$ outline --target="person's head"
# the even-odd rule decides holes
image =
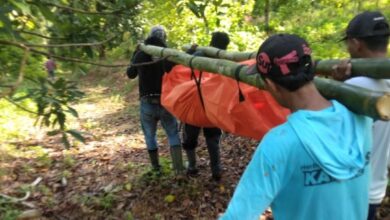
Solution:
[[[165,43],[166,41],[166,36],[167,38],[165,30],[161,25],[158,25],[153,27],[152,28],[148,36],[149,37],[155,37],[159,39],[163,42]]]
[[[389,42],[389,36],[390,34],[389,25],[386,19],[382,13],[376,11],[374,12],[366,11],[355,16],[349,23],[346,30],[346,34],[343,39],[347,45],[347,49],[352,58],[364,58],[376,56],[385,56],[387,52],[387,46]]]
[[[212,34],[212,38],[210,42],[210,46],[213,47],[224,50],[226,50],[228,45],[230,42],[230,40],[228,34],[224,32],[213,32]]]
[[[265,40],[259,49],[256,58],[256,69],[252,70],[260,74],[264,81],[267,89],[280,104],[287,107],[283,98],[283,93],[293,93],[312,81],[314,77],[314,70],[311,57],[311,50],[307,42],[303,39],[296,35],[288,34],[276,34]]]

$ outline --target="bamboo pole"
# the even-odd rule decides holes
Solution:
[[[363,114],[371,117],[375,119],[390,120],[390,93],[377,92],[351,85],[324,78],[316,77],[314,83],[323,96],[329,99],[335,99],[343,104],[352,111],[359,114]],[[228,77],[235,79],[235,72],[238,71],[240,81],[264,90],[264,84],[258,74],[254,75],[247,75],[248,66],[227,60],[202,57],[196,56],[192,56],[183,52],[173,49],[140,44],[139,48],[146,53],[158,57],[166,57],[170,61],[204,71],[215,73],[219,73]]]
[[[386,58],[361,58],[357,59],[351,59],[352,69],[352,76],[367,76],[371,78],[382,79],[390,79],[390,59]],[[256,56],[256,52],[231,52],[223,50],[218,49],[213,47],[203,47],[199,46],[195,48],[198,51],[202,51],[206,56],[212,57],[230,60],[239,62],[250,59],[254,59]],[[330,76],[332,75],[333,66],[340,63],[340,59],[330,59],[328,60],[318,60],[316,63],[316,74]],[[183,50],[187,50],[192,46],[189,44],[187,44],[182,47]]]
[[[241,61],[249,60],[250,59],[254,59],[256,56],[257,52],[232,52],[224,50],[219,49],[214,47],[209,47],[197,46],[196,49],[197,51],[201,51],[209,57],[211,57],[223,59],[240,62]],[[186,51],[190,49],[191,48],[191,44],[187,44],[183,46],[182,45],[182,50]]]
[[[352,76],[367,76],[371,78],[382,79],[390,79],[390,59],[386,58],[361,58],[357,59],[352,59],[350,60],[352,68],[351,70]],[[333,70],[332,67],[341,61],[337,59],[330,59],[328,60],[321,60],[317,62],[316,67],[316,73],[322,75],[331,75]]]

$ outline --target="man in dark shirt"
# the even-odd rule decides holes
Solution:
[[[136,51],[132,59],[132,64],[139,64],[130,66],[127,70],[127,75],[131,80],[138,76],[139,82],[140,108],[140,116],[141,124],[144,135],[151,163],[154,170],[160,172],[160,167],[158,157],[158,147],[156,137],[157,124],[159,120],[167,135],[170,147],[170,151],[174,170],[176,174],[181,174],[184,168],[183,166],[181,146],[177,123],[176,119],[161,105],[160,100],[163,73],[170,71],[174,64],[167,61],[160,61],[156,58],[149,55],[142,51]],[[166,47],[166,37],[165,30],[160,26],[154,26],[144,43],[147,45]],[[142,63],[150,63],[148,64],[142,65]]]
[[[219,145],[221,134],[221,130],[215,127],[207,128],[203,128],[203,133],[205,137],[208,151],[210,159],[210,166],[212,173],[212,178],[217,181],[219,181],[221,177],[220,155],[219,150]],[[189,124],[185,124],[184,128],[183,141],[182,145],[186,152],[188,159],[188,163],[187,174],[194,175],[198,173],[198,169],[196,167],[196,156],[195,149],[198,143],[197,141],[201,128]],[[223,50],[227,50],[226,49],[230,41],[229,37],[226,33],[222,32],[214,32],[211,39],[210,46]],[[194,56],[206,56],[201,52],[195,52],[190,50],[188,53],[193,53]]]

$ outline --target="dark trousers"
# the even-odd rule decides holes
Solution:
[[[219,179],[221,171],[220,161],[219,148],[219,143],[221,135],[221,130],[218,128],[203,128],[203,132],[205,137],[208,151],[210,159],[210,166],[212,173],[213,178]],[[201,128],[187,124],[185,124],[184,127],[183,143],[182,146],[186,150],[188,155],[192,151],[193,154],[195,149],[198,143],[198,138]],[[189,163],[194,165],[188,165],[190,166],[195,166],[196,160],[194,154],[191,162],[189,156]]]
[[[369,207],[368,216],[367,220],[376,220],[376,213],[377,209],[382,205],[379,204],[370,204]]]
[[[183,145],[182,145],[185,150],[191,150],[195,149],[198,143],[198,138],[201,128],[187,124],[185,124],[184,127],[183,141]],[[210,148],[218,148],[221,135],[222,134],[220,129],[218,128],[203,128],[203,132],[206,140],[207,147]]]

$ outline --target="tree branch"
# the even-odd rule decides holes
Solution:
[[[55,7],[63,9],[74,12],[78,13],[94,15],[112,15],[117,14],[122,11],[126,9],[123,9],[115,10],[111,11],[99,12],[87,11],[75,8],[70,7],[63,5],[58,4],[49,2],[41,2],[44,4]],[[34,2],[27,2],[30,3],[34,4]]]
[[[6,91],[0,94],[0,98],[1,98],[7,95],[9,96],[13,96],[12,95],[23,80],[24,75],[24,71],[27,60],[29,53],[29,48],[22,44],[19,46],[24,49],[24,53],[20,65],[18,77],[15,83],[14,83],[7,85],[1,85],[1,87],[4,87],[9,89],[9,92],[6,92]]]
[[[129,65],[125,64],[119,64],[114,65],[110,64],[103,64],[90,61],[83,60],[75,58],[68,57],[64,57],[55,55],[49,53],[34,49],[30,48],[30,52],[31,52],[47,56],[50,56],[60,60],[66,61],[70,61],[75,62],[89,64],[97,66],[106,67],[124,67]],[[0,44],[15,46],[20,48],[24,48],[24,46],[22,43],[9,41],[1,40],[0,39]]]
[[[26,34],[38,36],[42,38],[48,39],[52,39],[63,40],[67,38],[53,37],[46,36],[38,33],[22,30],[16,30],[16,32],[18,32]]]
[[[19,75],[17,80],[12,86],[10,90],[9,95],[10,96],[12,95],[23,80],[24,75],[24,71],[26,64],[29,53],[29,49],[30,48],[26,47],[24,49],[24,54],[22,60],[20,64]]]
[[[110,41],[114,39],[117,36],[113,36],[103,41],[94,43],[80,43],[62,44],[35,44],[25,43],[24,45],[28,46],[29,47],[42,47],[46,48],[53,47],[81,47],[92,46],[96,46],[101,45]]]
[[[27,112],[37,115],[39,115],[38,113],[30,110],[20,105],[11,99],[7,98],[8,97],[3,97],[4,99],[17,107]]]

